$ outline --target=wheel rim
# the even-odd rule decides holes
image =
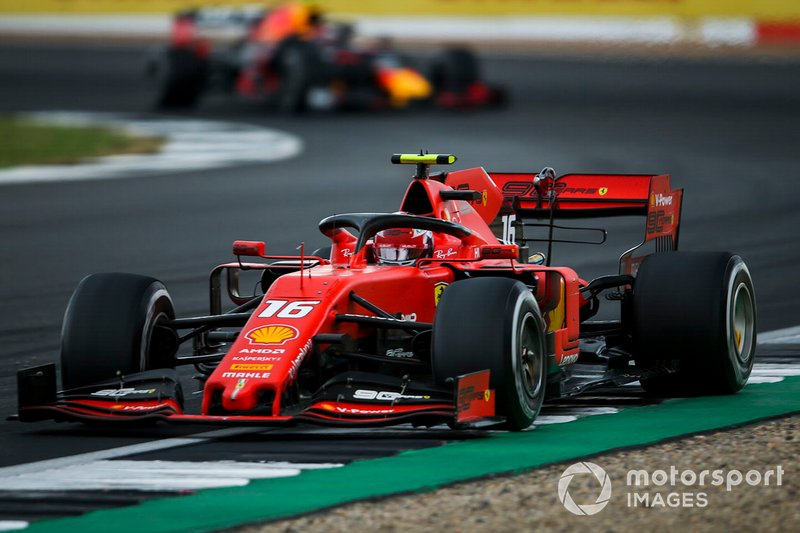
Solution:
[[[729,341],[738,359],[741,363],[746,364],[752,355],[752,347],[754,328],[754,317],[752,296],[746,284],[740,283],[736,289],[734,295],[730,318],[731,320],[730,337]]]
[[[160,298],[165,298],[169,300],[169,295],[166,290],[162,288],[155,291],[151,296],[146,306],[146,313],[139,348],[139,371],[147,371],[150,363],[150,350],[152,335],[155,326],[160,322],[171,319],[164,311],[157,311],[157,303]]]
[[[520,350],[521,370],[520,375],[525,395],[529,398],[533,399],[538,397],[541,391],[542,386],[543,368],[542,360],[543,356],[539,346],[536,326],[536,322],[532,314],[527,313],[522,321],[520,333]]]

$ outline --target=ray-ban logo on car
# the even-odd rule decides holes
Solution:
[[[576,515],[593,515],[601,511],[607,505],[611,495],[612,490],[610,478],[602,467],[590,462],[579,462],[568,467],[562,474],[559,480],[558,487],[558,495],[560,501],[568,511]],[[594,502],[578,504],[572,497],[568,489],[573,479],[576,475],[584,475],[587,474],[594,476],[600,487],[599,493]]]

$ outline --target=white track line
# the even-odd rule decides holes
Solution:
[[[24,521],[12,520],[7,521],[0,521],[0,531],[15,531],[24,529],[28,527],[28,522]]]
[[[800,326],[794,326],[796,327],[791,327],[758,334],[758,344],[800,344]]]
[[[256,433],[265,431],[265,428],[247,428],[230,428],[201,433],[185,437],[165,439],[86,453],[7,467],[0,468],[0,488],[8,477],[39,472],[46,470],[86,464],[93,462],[161,450],[196,444],[215,439]]]
[[[2,479],[3,490],[20,491],[126,490],[149,491],[184,491],[247,485],[251,480],[298,476],[303,470],[334,468],[344,465],[338,463],[310,464],[296,464],[284,462],[266,463],[226,461],[211,462],[114,460],[94,462],[54,468],[37,472],[9,477]]]
[[[747,384],[766,383],[777,383],[783,381],[784,379],[783,377],[773,376],[757,376],[751,375],[748,380]]]
[[[159,152],[154,154],[133,154],[102,157],[74,165],[41,165],[17,167],[0,171],[0,185],[9,184],[125,178],[131,178],[155,174],[222,167],[244,164],[273,162],[293,157],[301,153],[304,143],[297,137],[285,132],[248,124],[191,119],[179,120],[161,117],[145,118],[122,114],[55,111],[24,114],[22,117],[46,123],[81,126],[99,125],[122,130],[135,135],[163,137],[167,139]]]
[[[800,363],[790,364],[774,364],[758,363],[755,364],[751,375],[760,376],[771,376],[775,377],[796,376],[800,376]]]
[[[571,422],[583,417],[606,414],[614,414],[619,412],[619,409],[614,407],[568,407],[558,409],[558,414],[552,415],[541,415],[537,417],[534,423],[534,427],[541,425],[545,425]]]

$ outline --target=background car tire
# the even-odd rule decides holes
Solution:
[[[192,49],[180,47],[171,47],[159,53],[148,63],[147,74],[155,85],[156,94],[154,98],[154,103],[157,108],[191,108],[196,105],[205,87],[208,73],[208,61],[200,56]]]
[[[481,79],[478,61],[474,53],[466,48],[454,48],[445,51],[434,61],[431,76],[432,82],[437,91],[449,91],[459,93],[465,92],[470,85]]]
[[[674,252],[650,255],[639,268],[633,290],[633,336],[638,365],[670,368],[674,373],[642,380],[642,386],[649,392],[660,395],[695,395],[735,393],[745,385],[752,370],[756,343],[756,315],[755,294],[749,271],[740,257],[729,253]]]
[[[325,259],[329,259],[331,255],[332,250],[332,246],[329,245],[318,248],[313,251],[311,255],[324,258]]]
[[[506,428],[519,431],[530,426],[538,415],[544,397],[547,366],[544,338],[544,324],[534,297],[523,283],[510,279],[489,277],[459,281],[448,286],[442,294],[434,322],[432,345],[432,361],[434,380],[441,385],[446,385],[446,379],[473,372],[489,369],[491,373],[490,384],[496,395],[496,415],[506,417]]]
[[[304,112],[307,107],[308,92],[311,86],[313,74],[316,66],[315,51],[311,44],[295,39],[288,39],[281,46],[277,61],[281,81],[276,103],[279,112],[286,114],[294,114]]]
[[[119,371],[124,375],[151,369],[174,367],[174,355],[177,349],[177,343],[171,330],[158,327],[158,323],[175,317],[172,300],[162,282],[149,277],[120,273],[93,274],[82,280],[71,297],[64,317],[61,347],[61,373],[64,390],[88,385],[115,377]]]

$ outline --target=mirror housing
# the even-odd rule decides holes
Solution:
[[[480,259],[519,259],[519,247],[515,244],[499,244],[497,245],[485,245],[480,247]]]
[[[265,243],[261,241],[252,241],[236,240],[233,244],[233,254],[237,256],[241,256],[264,257],[265,253]]]

